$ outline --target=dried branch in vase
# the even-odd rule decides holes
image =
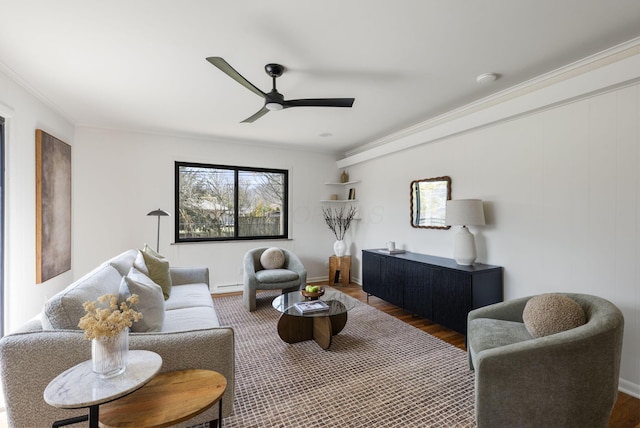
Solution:
[[[327,225],[334,234],[337,240],[343,240],[345,235],[357,213],[357,210],[353,205],[348,208],[342,207],[340,209],[322,208],[324,218]]]

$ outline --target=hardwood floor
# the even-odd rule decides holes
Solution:
[[[463,335],[434,323],[428,320],[413,315],[385,301],[374,296],[370,296],[368,300],[369,305],[378,309],[401,320],[445,341],[461,349],[465,349],[465,339]],[[640,428],[640,399],[635,398],[625,393],[619,392],[617,401],[612,412],[609,424],[609,428]],[[367,298],[366,294],[358,284],[351,284],[348,286],[335,286],[334,288],[345,293],[358,300],[367,303]]]

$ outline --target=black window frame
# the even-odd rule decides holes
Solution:
[[[174,239],[175,243],[204,242],[236,241],[259,240],[288,239],[289,207],[289,171],[284,169],[213,164],[179,161],[175,161],[174,174]],[[283,203],[281,215],[282,221],[282,234],[276,235],[252,236],[238,236],[238,227],[234,227],[234,236],[228,237],[198,237],[180,238],[180,197],[179,193],[180,189],[180,167],[208,168],[213,169],[224,169],[233,171],[234,175],[234,224],[239,225],[238,220],[239,214],[238,209],[239,189],[238,182],[239,174],[243,172],[258,172],[283,174],[284,178],[283,188]]]

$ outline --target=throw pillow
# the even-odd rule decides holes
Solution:
[[[169,268],[169,262],[165,259],[158,258],[141,250],[140,249],[139,254],[134,263],[134,266],[149,277],[154,282],[159,285],[162,289],[165,300],[169,298],[171,292],[172,284]]]
[[[526,329],[532,336],[537,338],[546,336],[568,330],[586,324],[586,316],[581,306],[569,297],[559,294],[551,293],[533,297],[527,301],[523,313],[523,319]]]
[[[266,269],[279,269],[283,267],[285,262],[285,257],[283,251],[279,248],[275,247],[271,247],[263,252],[260,258],[260,262],[262,266]]]
[[[150,279],[143,273],[132,267],[128,275],[122,278],[119,293],[119,301],[121,302],[125,300],[133,294],[139,295],[139,302],[135,305],[135,309],[142,313],[143,318],[133,324],[131,328],[131,332],[156,332],[161,330],[164,320],[165,312],[164,299],[161,287]]]
[[[157,258],[164,259],[165,257],[158,253],[150,247],[145,243],[142,251],[153,256]]]
[[[148,276],[149,272],[149,270],[147,266],[146,265],[143,253],[143,251],[139,250],[135,250],[137,251],[137,255],[134,261],[133,266],[134,267],[140,271]],[[125,276],[127,275],[122,275]]]

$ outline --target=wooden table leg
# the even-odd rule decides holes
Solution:
[[[332,324],[329,316],[324,316],[322,317],[313,317],[313,338],[320,347],[325,350],[329,348],[331,344],[332,338]]]
[[[344,313],[336,315],[329,317],[331,322],[332,335],[336,335],[342,331],[346,324],[347,320],[347,312],[344,312]]]
[[[313,318],[309,317],[303,317],[290,315],[283,313],[278,322],[278,334],[283,341],[290,344],[313,339]]]

